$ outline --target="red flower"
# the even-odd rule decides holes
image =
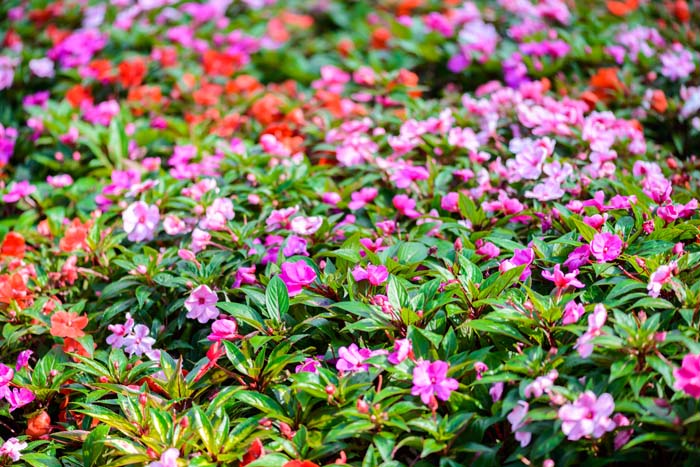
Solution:
[[[147,71],[146,62],[142,58],[138,58],[120,63],[118,68],[119,72],[119,79],[122,85],[126,88],[138,86],[142,83]]]
[[[77,249],[87,249],[87,236],[89,231],[92,226],[92,221],[88,221],[83,224],[78,218],[75,218],[68,227],[64,236],[59,243],[59,248],[64,252],[71,252]]]
[[[299,460],[292,460],[287,462],[281,467],[320,467],[316,463],[306,460],[303,461]]]
[[[92,103],[93,99],[89,89],[82,86],[78,84],[70,88],[66,93],[66,99],[75,109],[81,106],[83,102],[87,102]]]
[[[26,248],[24,239],[22,235],[18,233],[14,232],[9,232],[6,236],[0,248],[0,254],[3,256],[9,256],[18,258],[22,259],[24,257]]]
[[[14,301],[22,310],[31,304],[32,300],[31,292],[27,288],[23,278],[20,274],[15,274],[10,275],[6,274],[0,275],[0,303],[6,303],[8,305]]]
[[[621,1],[615,0],[608,0],[606,4],[608,9],[613,15],[620,16],[625,16],[636,10],[639,6],[639,0],[625,0]]]
[[[203,56],[203,66],[206,74],[216,76],[230,76],[238,69],[241,64],[240,57],[213,50],[207,50]]]
[[[261,457],[264,453],[264,448],[259,438],[256,438],[251,445],[241,461],[239,465],[243,467],[257,459]]]

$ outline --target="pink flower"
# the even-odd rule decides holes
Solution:
[[[592,339],[603,334],[602,328],[604,325],[607,318],[607,312],[605,308],[602,304],[596,305],[593,313],[588,318],[588,330],[579,337],[574,347],[578,352],[581,357],[586,358],[592,354],[593,348]]]
[[[359,347],[354,343],[347,347],[341,347],[338,351],[339,358],[336,364],[336,370],[343,372],[363,372],[368,371],[369,365],[362,362],[373,356],[373,352],[369,349]]]
[[[362,208],[367,204],[371,202],[377,197],[378,191],[376,188],[362,188],[362,189],[351,194],[351,200],[348,204],[348,208],[352,210],[358,210]]]
[[[187,318],[196,319],[201,323],[205,323],[212,319],[216,319],[219,315],[219,311],[216,305],[218,303],[217,294],[210,289],[207,285],[201,285],[194,289],[193,291],[185,302],[185,307],[188,311]]]
[[[128,235],[128,239],[133,242],[149,241],[153,239],[160,217],[157,206],[151,206],[141,201],[137,201],[128,206],[126,210],[122,213],[122,217],[124,230]]]
[[[569,273],[565,274],[561,272],[559,264],[556,264],[553,272],[545,271],[542,272],[542,277],[554,283],[559,292],[569,287],[570,286],[578,288],[582,288],[586,286],[576,278],[579,270],[575,270]]]
[[[524,392],[525,396],[529,398],[533,397],[537,398],[542,396],[546,392],[548,393],[549,389],[553,386],[554,382],[558,377],[558,373],[556,370],[552,370],[546,375],[537,377],[534,381],[526,386]]]
[[[573,250],[568,256],[567,260],[563,263],[570,271],[578,269],[581,266],[585,265],[589,262],[590,250],[590,246],[586,244]]]
[[[673,272],[677,269],[677,265],[676,261],[672,261],[667,265],[663,265],[651,274],[647,288],[648,294],[652,297],[658,297],[663,286],[671,280],[673,276]]]
[[[320,216],[305,217],[303,216],[298,216],[291,220],[291,230],[299,235],[311,235],[317,231],[322,226],[323,222],[323,218]]]
[[[234,218],[235,214],[232,201],[227,198],[216,198],[206,210],[206,216],[199,224],[200,228],[210,230],[224,230],[228,221]]]
[[[607,233],[599,233],[595,234],[590,244],[590,251],[599,263],[615,260],[621,253],[623,245],[622,240],[617,235],[605,232]]]
[[[211,328],[212,332],[207,337],[208,340],[217,342],[223,340],[233,340],[239,338],[237,323],[234,319],[221,319],[213,322]]]
[[[14,370],[10,367],[4,364],[0,364],[0,387],[7,386],[12,380],[14,376]]]
[[[420,166],[412,166],[408,165],[395,172],[391,177],[391,179],[397,188],[406,188],[410,186],[413,181],[424,180],[429,179],[429,174],[428,170]]]
[[[388,357],[388,361],[393,364],[397,365],[405,360],[410,357],[414,357],[413,356],[412,342],[408,339],[397,339],[394,343],[394,352],[390,353]]]
[[[6,203],[14,203],[25,197],[30,195],[36,191],[36,186],[31,185],[28,181],[24,180],[19,182],[14,182],[10,185],[8,193],[3,196],[3,201]]]
[[[54,62],[49,58],[44,57],[37,59],[33,59],[29,61],[29,67],[32,73],[38,77],[43,78],[53,78],[55,74],[54,66]]]
[[[236,276],[232,288],[239,288],[243,284],[254,284],[257,282],[255,274],[256,272],[256,268],[257,267],[253,266],[248,267],[242,266],[236,271]]]
[[[152,346],[155,342],[154,338],[148,336],[150,331],[145,325],[139,324],[134,327],[134,328],[132,333],[126,336],[123,340],[124,351],[130,355],[135,355],[140,356],[144,354],[148,354],[153,351]]]
[[[562,322],[565,325],[576,323],[581,317],[585,312],[583,305],[579,304],[572,300],[566,304],[563,315]]]
[[[280,279],[284,282],[287,287],[289,296],[291,297],[300,293],[303,287],[308,285],[314,282],[317,276],[315,270],[311,267],[303,260],[300,260],[296,262],[286,262],[281,265],[281,272],[279,275]]]
[[[195,253],[204,250],[211,240],[211,234],[198,228],[195,228],[192,233],[191,250]]]
[[[499,271],[502,273],[519,266],[526,265],[526,267],[520,275],[520,281],[526,280],[531,274],[530,266],[534,260],[534,252],[530,247],[525,249],[515,249],[512,259],[504,260],[499,267]]]
[[[134,325],[134,321],[129,312],[126,315],[126,322],[123,324],[108,325],[108,330],[112,332],[112,334],[106,338],[106,343],[110,345],[114,348],[119,348],[123,347],[124,343],[124,339],[127,335],[131,333]]]
[[[416,200],[410,198],[406,195],[395,195],[392,201],[393,205],[400,214],[410,218],[415,218],[420,217],[420,213],[415,210]]]
[[[504,387],[505,386],[503,382],[499,382],[492,384],[492,385],[489,390],[489,393],[491,397],[493,402],[498,402],[501,398],[503,393]]]
[[[73,178],[68,174],[59,174],[55,176],[47,176],[46,180],[48,184],[54,188],[61,188],[69,186],[73,184]]]
[[[450,192],[441,198],[441,208],[446,211],[451,212],[459,212],[458,200],[459,202],[459,194],[456,192]]]
[[[7,457],[16,462],[20,460],[21,456],[20,451],[26,448],[28,444],[13,437],[6,440],[0,448],[0,456]]]
[[[377,266],[370,264],[365,269],[358,265],[353,269],[352,274],[355,281],[360,282],[358,281],[368,280],[371,285],[377,286],[385,282],[388,278],[388,271],[386,267],[382,265]]]
[[[474,369],[476,373],[476,376],[477,380],[481,380],[484,372],[488,371],[488,366],[484,363],[480,361],[476,361],[474,365]]]
[[[316,374],[322,363],[313,358],[307,358],[300,365],[295,366],[295,373],[308,372]]]
[[[299,209],[298,207],[291,207],[272,211],[266,220],[267,231],[272,231],[282,229],[288,229],[290,226],[290,218],[297,213],[298,213]]]
[[[529,405],[527,402],[520,400],[507,417],[507,419],[511,425],[511,430],[514,434],[516,440],[520,442],[521,447],[525,447],[531,442],[532,433],[525,431],[519,431],[526,425],[525,420],[527,416]]]
[[[34,352],[31,350],[25,350],[21,352],[20,352],[17,358],[15,371],[19,371],[22,368],[27,367],[28,369],[29,365],[29,359],[32,355]]]
[[[448,364],[440,360],[433,362],[423,360],[418,362],[413,371],[413,386],[411,392],[412,395],[416,396],[420,395],[421,399],[424,404],[430,404],[435,396],[442,401],[447,401],[453,391],[458,389],[459,385],[458,381],[453,378],[447,378]]]
[[[179,450],[176,448],[169,448],[161,454],[160,459],[157,461],[152,462],[146,467],[177,467],[178,465],[177,461],[179,457]]]
[[[616,434],[614,440],[614,446],[615,450],[618,450],[624,446],[631,438],[634,432],[633,428],[626,430],[619,430]],[[631,421],[627,417],[620,413],[618,413],[613,416],[613,420],[617,427],[627,426],[631,425]]]
[[[10,406],[9,411],[11,412],[18,408],[26,405],[32,402],[35,398],[34,392],[24,388],[15,389],[10,390],[6,391],[5,397],[8,402]]]
[[[487,259],[491,259],[500,256],[500,249],[494,244],[490,242],[486,242],[482,244],[484,245],[479,246],[475,252],[479,255],[485,256]]]
[[[562,431],[571,441],[575,441],[585,437],[599,438],[607,432],[614,430],[616,426],[615,422],[610,418],[614,410],[614,400],[610,394],[605,393],[598,397],[591,391],[586,391],[572,404],[567,404],[561,407],[558,412],[558,416],[562,421]]]
[[[700,354],[688,354],[683,357],[681,367],[674,370],[673,374],[675,379],[674,385],[675,389],[684,391],[687,394],[694,398],[700,399]]]

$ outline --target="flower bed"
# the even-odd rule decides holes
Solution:
[[[162,0],[28,1],[0,4],[4,48],[0,54],[0,307],[0,438],[0,465],[61,466],[352,466],[641,465],[662,462],[691,466],[700,456],[700,221],[698,216],[700,127],[700,1],[479,1],[385,0],[379,2],[246,0],[199,3]]]

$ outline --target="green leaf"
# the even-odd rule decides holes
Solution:
[[[268,316],[278,322],[280,322],[283,314],[287,313],[289,306],[289,294],[285,283],[276,275],[269,283],[265,292],[265,298],[266,308],[268,312]]]

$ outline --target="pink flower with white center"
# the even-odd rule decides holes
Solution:
[[[397,339],[394,343],[394,352],[390,353],[388,357],[388,361],[393,364],[397,365],[402,362],[408,358],[413,358],[413,353],[412,342],[408,339]]]
[[[3,201],[6,203],[14,203],[25,197],[29,196],[36,191],[36,186],[31,185],[28,181],[24,180],[19,182],[14,182],[10,185],[8,193],[3,196]]]
[[[234,340],[241,337],[238,333],[238,327],[235,319],[218,319],[212,323],[211,332],[207,337],[208,340],[216,342],[224,340]]]
[[[647,288],[648,294],[652,297],[658,297],[663,286],[665,284],[671,281],[675,270],[677,270],[677,261],[672,261],[667,265],[663,265],[651,274]]]
[[[233,219],[235,217],[235,213],[233,209],[233,204],[231,200],[227,198],[216,198],[206,210],[206,217],[199,224],[200,228],[211,230],[224,230],[226,226],[226,222]]]
[[[176,448],[169,448],[161,454],[160,459],[157,461],[152,462],[146,467],[178,467],[177,461],[179,457],[180,451]]]
[[[281,209],[272,211],[266,220],[267,231],[272,231],[282,229],[288,229],[290,225],[290,218],[299,212],[299,208],[295,206],[295,207]]]
[[[323,218],[320,216],[305,217],[303,216],[297,216],[291,220],[291,230],[299,235],[311,235],[317,231],[322,226],[323,222]]]
[[[395,195],[392,201],[393,206],[395,207],[399,214],[403,215],[410,218],[415,218],[420,217],[421,214],[415,210],[416,204],[416,200],[410,198],[406,195]]]
[[[16,438],[13,437],[6,440],[0,448],[0,456],[7,457],[16,462],[20,460],[21,456],[20,452],[28,446],[27,442],[20,441]]]
[[[53,176],[47,176],[46,180],[48,184],[54,188],[63,188],[72,185],[73,181],[72,177],[68,174],[60,174]]]
[[[353,269],[352,273],[353,277],[356,282],[367,280],[372,286],[377,286],[385,282],[388,278],[388,271],[386,267],[382,265],[377,266],[369,264],[366,269],[358,265]]]
[[[562,422],[562,430],[569,440],[575,441],[585,437],[599,438],[607,432],[614,430],[616,426],[615,422],[610,418],[615,408],[614,400],[610,394],[604,393],[598,397],[591,391],[586,391],[572,404],[567,404],[561,407],[558,412],[558,416]]]
[[[321,366],[321,362],[313,358],[307,358],[300,364],[295,367],[295,373],[307,372],[317,374],[318,370]]]
[[[370,349],[360,348],[354,343],[349,346],[339,348],[338,353],[339,358],[336,364],[336,370],[343,372],[365,372],[369,370],[369,365],[363,362],[374,355],[374,354]]]
[[[300,293],[304,287],[314,282],[317,276],[315,270],[311,267],[303,260],[300,260],[296,262],[286,262],[281,265],[281,272],[279,275],[280,279],[284,282],[287,287],[288,293],[290,297],[294,296]]]
[[[14,389],[5,391],[5,398],[10,405],[9,410],[11,412],[18,408],[22,407],[32,402],[35,398],[34,393],[28,389],[24,388]]]
[[[126,321],[124,324],[108,325],[108,330],[113,333],[107,337],[106,342],[114,348],[120,348],[124,346],[124,339],[127,335],[131,333],[134,325],[134,321],[129,312],[126,315]]]
[[[255,274],[256,272],[256,268],[254,265],[248,267],[242,266],[236,271],[236,275],[232,288],[239,288],[243,284],[255,284],[257,281]]]
[[[674,388],[682,391],[696,399],[700,399],[700,354],[686,354],[683,358],[680,368],[674,369],[673,373],[675,381],[674,384]]]
[[[548,393],[550,388],[553,386],[554,382],[558,377],[558,373],[556,370],[552,370],[546,375],[537,377],[532,383],[528,384],[524,390],[525,397],[533,397],[537,398],[542,396],[544,393]]]
[[[578,271],[578,269],[566,274],[562,273],[559,264],[556,264],[552,273],[546,270],[542,272],[542,277],[550,281],[554,282],[556,289],[560,292],[569,287],[582,288],[586,286],[576,278]]]
[[[128,353],[130,356],[135,355],[140,356],[152,352],[152,346],[155,342],[155,338],[149,337],[150,330],[145,325],[139,324],[134,327],[133,332],[126,336],[123,340],[122,344],[126,353]]]
[[[205,323],[219,316],[219,311],[216,305],[218,302],[217,294],[210,289],[207,285],[201,285],[194,289],[185,302],[185,307],[188,312],[186,316],[191,319],[196,319],[201,323]]]
[[[532,433],[524,431],[520,431],[526,424],[525,422],[529,408],[529,404],[521,399],[509,414],[507,419],[511,425],[511,430],[514,434],[516,440],[520,442],[521,447],[525,447],[531,442]]]
[[[149,241],[153,239],[160,219],[158,207],[149,205],[142,201],[137,201],[128,206],[126,210],[122,213],[123,226],[124,230],[128,235],[128,239],[133,242]]]
[[[535,185],[532,190],[525,191],[525,197],[536,199],[542,202],[558,199],[564,196],[565,193],[558,181],[552,179],[548,179],[543,182]]]
[[[596,259],[598,263],[602,263],[615,260],[621,254],[623,246],[622,240],[615,234],[604,232],[606,233],[596,233],[590,243],[590,252]]]
[[[198,228],[195,228],[192,233],[191,250],[196,253],[203,250],[210,244],[211,240],[211,234]]]
[[[458,389],[459,385],[458,381],[453,378],[447,378],[447,372],[449,367],[446,362],[438,360],[433,362],[422,360],[417,363],[413,371],[413,386],[411,392],[412,395],[421,397],[422,402],[427,405],[432,403],[435,396],[442,401],[446,401],[450,398],[451,392]]]
[[[530,266],[534,260],[534,251],[530,248],[526,248],[524,249],[515,249],[514,252],[513,257],[502,262],[499,267],[499,271],[502,273],[519,266],[526,265],[526,267],[520,275],[520,281],[526,280],[531,274]]]
[[[572,300],[567,303],[564,309],[563,317],[561,322],[565,325],[576,323],[585,313],[585,309],[583,305],[579,304]]]
[[[367,204],[371,202],[375,199],[378,194],[378,190],[375,188],[363,188],[358,191],[351,193],[351,200],[348,204],[348,208],[352,210],[358,210],[362,208]]]
[[[593,350],[592,339],[603,334],[602,328],[607,320],[607,312],[605,308],[602,304],[596,305],[593,313],[588,318],[588,330],[579,337],[574,347],[578,352],[581,357],[586,358],[592,354]]]

